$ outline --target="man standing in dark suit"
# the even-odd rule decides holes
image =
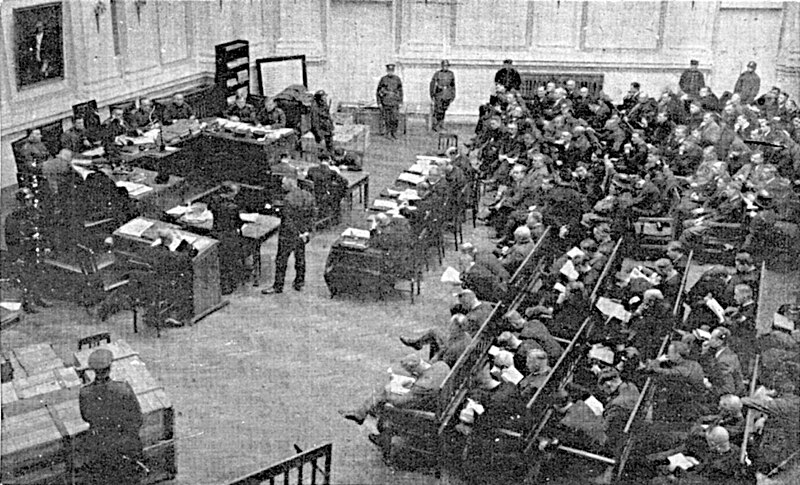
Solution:
[[[310,233],[314,210],[314,199],[312,195],[298,187],[296,178],[288,177],[283,177],[282,186],[287,192],[281,214],[281,225],[278,237],[278,246],[275,267],[275,279],[272,287],[262,290],[263,294],[282,293],[289,256],[294,253],[295,263],[295,278],[293,286],[296,291],[300,291],[304,288],[305,274],[305,246],[310,238]]]
[[[381,110],[381,118],[385,136],[395,139],[398,126],[399,109],[403,102],[403,88],[401,79],[394,74],[395,64],[386,64],[387,74],[380,79],[376,94],[377,102]]]
[[[112,380],[110,376],[113,354],[108,349],[97,349],[89,357],[89,366],[95,373],[95,380],[80,389],[79,402],[81,416],[90,426],[87,438],[87,468],[89,473],[88,484],[96,485],[115,483],[122,485],[139,483],[142,468],[140,461],[143,449],[139,436],[139,430],[144,422],[140,406],[135,394],[129,383]]]
[[[322,153],[319,157],[319,165],[309,168],[307,178],[313,182],[314,186],[314,195],[318,206],[323,217],[331,216],[333,225],[338,225],[341,211],[340,207],[340,203],[347,191],[348,183],[346,179],[336,171],[330,167],[330,156]]]
[[[443,123],[446,111],[456,95],[456,88],[455,77],[452,71],[449,70],[449,61],[444,59],[441,63],[441,70],[437,71],[432,78],[430,85],[430,96],[433,103],[433,123],[432,130],[437,131],[443,128]]]
[[[519,90],[521,83],[521,78],[517,70],[512,67],[513,62],[510,58],[503,61],[503,66],[496,74],[494,80],[495,84],[501,85],[508,91],[515,90]]]

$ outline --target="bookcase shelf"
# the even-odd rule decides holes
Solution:
[[[245,40],[235,40],[221,44],[215,46],[216,69],[215,76],[215,82],[223,88],[227,96],[232,96],[243,87],[247,87],[247,94],[249,94],[250,70],[249,41]]]

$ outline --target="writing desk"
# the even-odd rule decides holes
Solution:
[[[369,173],[362,171],[355,171],[341,170],[340,173],[348,182],[348,199],[349,209],[352,209],[354,196],[355,192],[358,191],[359,197],[359,202],[363,203],[364,208],[368,209],[369,189]],[[316,164],[302,160],[293,160],[289,163],[300,172],[303,178],[307,176],[308,169],[316,165]]]
[[[252,256],[253,262],[254,279],[253,286],[259,286],[262,274],[261,267],[261,245],[278,232],[280,225],[280,219],[274,216],[259,214],[254,214],[256,220],[248,222],[243,221],[241,228],[241,234],[248,246],[248,254]],[[180,225],[189,229],[198,230],[198,232],[207,232],[211,230],[213,226],[213,216],[209,219],[198,221],[193,220],[185,214],[178,217],[176,222]],[[204,198],[219,189],[220,185],[213,189],[205,192],[194,198],[191,202]]]
[[[169,229],[174,231],[182,238],[192,242],[193,246],[198,250],[198,254],[193,258],[189,273],[191,280],[192,293],[188,295],[183,295],[192,309],[192,324],[228,304],[228,300],[222,300],[221,296],[218,240],[199,235],[183,230],[176,225],[148,218],[138,217],[118,228],[113,233],[117,241],[115,245],[118,251],[131,253],[135,255],[143,253],[157,237],[157,232],[162,229]],[[145,230],[140,230],[146,226]]]

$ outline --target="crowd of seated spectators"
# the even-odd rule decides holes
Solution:
[[[761,96],[738,83],[735,92],[717,97],[707,85],[675,93],[667,89],[655,100],[634,83],[620,106],[572,82],[539,86],[531,99],[521,97],[510,62],[488,103],[480,107],[475,139],[446,153],[454,165],[444,170],[448,182],[481,181],[485,203],[478,217],[494,229],[494,251],[482,251],[469,242],[461,246],[459,303],[446,327],[429,329],[417,337],[401,337],[403,344],[418,350],[430,346],[430,361],[408,356],[410,378],[395,378],[358,408],[341,414],[360,424],[387,402],[399,407],[434,410],[430,391],[445,380],[447,366],[452,368],[490,311],[484,302],[508,302],[510,278],[549,226],[538,284],[515,300],[520,304],[490,323],[492,344],[485,364],[475,372],[448,443],[470,443],[457,466],[469,483],[498,483],[504,470],[495,467],[498,452],[507,458],[540,422],[529,406],[538,399],[553,411],[539,432],[539,471],[562,477],[573,472],[559,460],[559,443],[619,461],[632,436],[627,425],[646,387],[653,388],[652,420],[639,426],[630,459],[636,462],[637,483],[754,483],[756,472],[766,474],[794,452],[798,438],[800,403],[796,383],[800,374],[799,333],[785,324],[757,332],[755,317],[761,267],[750,251],[771,232],[786,229],[779,222],[798,223],[794,205],[800,180],[800,114],[778,87]],[[706,221],[737,221],[752,231],[743,246],[736,247],[733,267],[713,266],[689,289],[685,285],[691,251],[698,248]],[[672,216],[679,222],[678,236],[657,257],[620,271],[630,248],[619,240],[631,236],[636,217]],[[744,417],[748,410],[758,411],[759,420],[749,437],[748,462],[740,464],[739,449],[744,438]],[[686,471],[669,466],[666,453],[677,449],[697,463]],[[760,388],[753,396],[746,390],[759,354],[761,358]],[[596,311],[597,295],[616,303],[620,312]],[[551,388],[556,364],[570,368],[563,380]],[[610,465],[594,482],[611,483],[615,468]],[[515,432],[510,449],[496,431]],[[692,69],[681,86],[696,84]],[[533,465],[519,454],[519,466]],[[468,315],[484,307],[477,320]],[[370,438],[384,447],[379,433]]]

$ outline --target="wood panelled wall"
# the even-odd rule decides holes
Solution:
[[[730,89],[748,61],[757,59],[763,87],[777,84],[800,96],[800,2],[654,0],[637,2],[561,0],[147,0],[137,8],[135,0],[99,0],[107,9],[95,18],[96,0],[63,0],[65,79],[18,90],[15,78],[13,10],[54,0],[4,0],[0,5],[0,59],[4,67],[0,81],[0,115],[2,119],[2,186],[13,184],[15,169],[9,146],[30,127],[69,117],[72,104],[95,98],[101,106],[145,95],[162,95],[207,81],[213,74],[213,45],[239,38],[251,41],[251,60],[271,55],[307,55],[310,90],[324,88],[334,100],[373,100],[375,87],[387,62],[395,62],[404,81],[408,103],[428,102],[428,81],[442,58],[449,58],[458,81],[458,96],[450,111],[451,118],[474,119],[478,104],[487,98],[496,69],[503,58],[512,57],[520,70],[544,70],[604,73],[607,93],[618,100],[635,79],[654,95],[665,86],[676,86],[679,74],[694,57],[718,94]],[[112,7],[118,27],[112,28]]]

